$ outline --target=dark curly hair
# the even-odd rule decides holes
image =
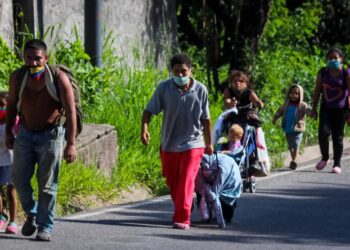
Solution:
[[[47,45],[41,40],[37,39],[33,39],[26,42],[26,43],[24,47],[24,51],[29,50],[27,49],[42,50],[46,52],[47,50]]]
[[[327,52],[326,57],[328,58],[330,54],[334,52],[338,54],[343,60],[345,55],[344,53],[341,49],[337,48],[332,48]]]
[[[176,54],[171,58],[170,62],[170,66],[172,70],[173,69],[174,65],[179,64],[185,64],[190,68],[192,67],[192,63],[191,60],[187,54]]]

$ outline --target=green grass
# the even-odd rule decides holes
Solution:
[[[88,167],[78,162],[71,164],[67,164],[63,163],[60,170],[58,195],[57,200],[58,205],[57,210],[59,215],[67,214],[67,212],[74,212],[76,208],[84,209],[93,207],[95,203],[109,203],[116,200],[117,196],[119,190],[111,179],[105,176],[94,166]]]
[[[63,162],[60,168],[57,198],[56,215],[61,216],[90,208],[96,207],[97,204],[103,205],[104,204],[109,204],[117,199],[118,193],[120,190],[110,178],[105,176],[94,166],[86,166],[78,162],[67,164]],[[36,178],[35,174],[32,179],[32,185],[35,192],[35,198],[38,194],[38,190]]]

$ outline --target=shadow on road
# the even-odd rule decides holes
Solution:
[[[316,184],[319,188],[281,189],[260,188],[256,194],[246,194],[240,199],[235,213],[234,222],[224,229],[220,229],[213,225],[194,224],[191,230],[187,231],[175,230],[164,231],[164,228],[171,228],[172,205],[169,200],[156,204],[141,204],[111,212],[102,215],[97,218],[90,217],[83,219],[58,219],[62,223],[78,223],[85,224],[87,228],[89,224],[95,224],[136,228],[154,228],[150,230],[135,230],[135,234],[141,233],[155,237],[193,241],[201,241],[210,239],[211,241],[236,242],[250,244],[258,243],[265,244],[276,242],[294,244],[319,245],[350,245],[350,231],[348,226],[350,219],[350,185],[341,184],[331,187],[326,183],[304,183],[299,184],[309,185]],[[194,208],[193,221],[199,217]]]

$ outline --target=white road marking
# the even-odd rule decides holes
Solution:
[[[149,200],[137,202],[132,204],[120,205],[116,205],[116,207],[108,208],[104,208],[97,211],[88,212],[84,212],[63,217],[57,220],[73,220],[82,219],[94,216],[96,216],[112,212],[120,211],[145,205],[149,204],[153,204],[160,203],[167,200],[170,200],[170,195],[165,195],[167,196],[164,196]],[[296,172],[315,167],[315,164],[309,164],[311,165],[301,166],[296,169],[298,170],[289,170],[278,172],[279,171],[274,172],[269,176],[261,178],[258,178],[257,182],[261,182],[267,180]],[[350,159],[350,155],[348,156],[342,157],[342,160],[345,160]],[[331,164],[331,160],[329,164]]]

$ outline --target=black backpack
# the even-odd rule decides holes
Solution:
[[[73,89],[74,99],[76,111],[76,118],[77,122],[76,137],[82,132],[83,128],[83,113],[81,103],[80,95],[80,91],[77,79],[74,76],[70,69],[64,65],[47,65],[49,70],[52,75],[56,96],[51,92],[49,92],[53,99],[60,101],[59,96],[59,90],[57,82],[58,82],[58,72],[59,70],[65,73],[69,79]],[[20,114],[20,92],[25,75],[28,71],[28,66],[24,66],[17,70],[16,85],[15,87],[17,99],[17,110]],[[66,118],[63,114],[57,122],[61,125],[65,125]]]

